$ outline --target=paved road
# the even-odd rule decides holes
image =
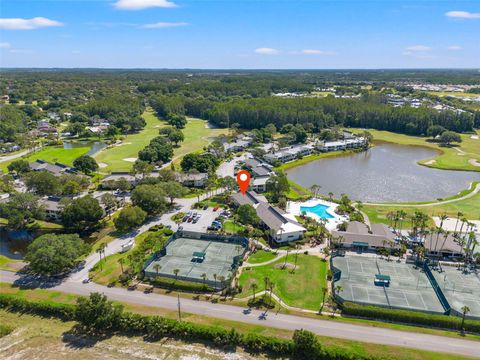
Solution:
[[[0,163],[9,161],[14,159],[19,158],[30,153],[34,150],[30,149],[29,150],[25,150],[15,154],[11,155],[4,155],[0,156]],[[35,151],[42,149],[40,148],[42,147],[37,147],[36,146]]]
[[[261,319],[262,312],[255,310],[245,314],[245,309],[236,306],[185,299],[181,299],[181,308],[183,312],[230,320],[239,321],[250,324],[261,325],[290,330],[301,328],[309,330],[319,335],[387,345],[393,345],[432,351],[449,353],[480,358],[480,342],[471,341],[457,338],[448,338],[439,336],[358,325],[330,320],[324,320],[281,314],[268,313],[265,320]],[[104,293],[110,299],[128,303],[173,310],[177,310],[177,298],[159,294],[145,294],[139,291],[131,291],[121,288],[110,288],[93,283],[83,284],[70,279],[60,283],[41,283],[26,276],[0,269],[0,281],[20,285],[40,287],[80,295],[87,295],[93,292]]]
[[[169,218],[177,212],[188,212],[193,204],[194,204],[198,201],[197,197],[193,198],[182,198],[176,200],[176,209],[170,212],[168,212],[151,220],[135,230],[111,241],[105,249],[105,257],[119,252],[123,244],[127,244],[129,241],[133,241],[136,236],[147,231],[151,227],[158,224],[170,225],[174,231],[176,229],[177,225]],[[86,263],[83,269],[69,276],[71,281],[79,283],[88,277],[88,272],[99,260],[99,255],[95,253],[86,258]],[[199,199],[201,200],[211,195],[202,194]],[[223,189],[219,189],[214,192],[219,194]]]

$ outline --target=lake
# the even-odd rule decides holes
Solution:
[[[107,146],[103,141],[90,141],[75,140],[71,141],[64,141],[62,146],[66,149],[76,148],[83,147],[90,147],[89,153],[85,154],[90,156],[94,155],[94,154]]]
[[[309,163],[292,168],[286,171],[288,178],[298,184],[308,188],[314,184],[320,185],[322,194],[334,193],[337,198],[342,193],[347,194],[351,199],[366,202],[406,202],[435,200],[453,195],[467,188],[472,181],[480,180],[480,173],[476,172],[439,170],[418,165],[417,161],[433,157],[439,153],[430,148],[398,145],[387,143],[381,143],[365,152],[315,160]]]

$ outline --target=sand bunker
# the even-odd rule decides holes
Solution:
[[[104,168],[108,167],[108,165],[104,163],[100,162],[102,163],[98,163],[99,168]]]
[[[119,146],[120,146],[132,144],[131,142],[127,142],[118,144],[114,145],[118,147]]]
[[[134,162],[138,159],[136,158],[125,158],[122,160],[129,162]]]
[[[426,165],[431,165],[437,162],[435,161],[437,160],[431,159],[433,160],[430,160],[424,163]]]
[[[469,159],[468,163],[474,166],[479,167],[480,167],[480,162],[479,162],[475,159]]]
[[[473,135],[472,134],[471,139],[478,140],[479,138],[479,136],[477,135]]]

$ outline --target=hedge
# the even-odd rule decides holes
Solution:
[[[413,311],[396,309],[384,308],[373,306],[360,305],[349,302],[344,302],[341,306],[342,310],[342,314],[357,316],[366,318],[411,324],[423,325],[425,326],[456,330],[460,330],[462,319],[459,317],[443,315],[436,315]],[[474,333],[480,333],[480,321],[466,319],[464,325],[466,331]]]
[[[234,329],[226,329],[221,327],[198,324],[155,316],[144,316],[139,314],[124,312],[116,323],[114,331],[126,334],[140,334],[152,339],[157,339],[168,337],[190,341],[202,341],[211,343],[219,347],[228,347],[233,348],[239,346],[252,353],[266,353],[278,358],[290,357],[294,359],[320,360],[324,359],[343,360],[376,360],[378,357],[347,350],[343,348],[322,346],[314,334],[304,330],[296,330],[292,340],[264,336],[253,333],[241,334]],[[66,321],[75,321],[75,311],[76,305],[62,304],[40,301],[30,301],[7,294],[0,294],[0,308],[15,312],[29,313],[47,317],[56,317]],[[302,336],[317,339],[310,347],[297,339]],[[299,354],[308,354],[307,358]]]

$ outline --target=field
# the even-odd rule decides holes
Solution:
[[[367,130],[373,135],[374,140],[378,141],[382,141],[405,145],[422,146],[434,149],[441,152],[441,154],[431,159],[425,159],[419,162],[419,164],[440,169],[461,170],[480,171],[480,167],[470,163],[472,159],[480,163],[480,139],[471,139],[472,134],[461,134],[462,142],[456,147],[441,147],[437,144],[425,141],[429,138],[418,137],[400,134],[384,131],[371,129]],[[360,129],[350,129],[355,131]],[[477,130],[477,136],[480,134]]]
[[[278,255],[274,253],[261,250],[259,250],[249,256],[247,262],[251,264],[256,264],[261,263],[272,260],[273,259]]]
[[[425,206],[384,206],[364,205],[362,211],[366,213],[372,223],[386,223],[387,219],[386,214],[392,211],[403,210],[409,214],[413,214],[416,210],[424,212],[430,216],[439,216],[445,213],[450,217],[456,217],[458,212],[462,212],[467,219],[472,220],[480,220],[480,207],[477,205],[480,204],[480,191],[477,194],[467,199],[457,201],[445,204]]]
[[[121,171],[130,171],[134,162],[125,161],[124,159],[137,158],[138,152],[146,146],[150,141],[152,139],[158,135],[159,128],[165,126],[154,114],[152,110],[147,110],[142,115],[146,122],[146,125],[144,129],[138,133],[125,136],[122,144],[104,149],[103,151],[97,152],[94,156],[98,164],[106,164],[107,166],[102,165],[100,171],[104,172]]]
[[[469,93],[463,92],[444,92],[430,91],[429,94],[438,96],[443,97],[449,96],[458,97],[473,97],[471,98],[479,97],[480,95],[480,94]]]
[[[146,122],[145,128],[137,134],[127,135],[121,144],[113,147],[108,148],[95,154],[96,163],[102,164],[101,172],[124,171],[130,171],[139,151],[143,149],[154,137],[158,136],[159,128],[167,126],[166,122],[159,120],[150,108],[142,114]],[[200,119],[188,118],[188,122],[183,131],[185,139],[180,145],[180,147],[174,149],[174,162],[179,163],[182,157],[188,153],[202,150],[210,141],[210,139],[220,135],[227,131],[223,129],[211,129],[206,127],[206,122]],[[132,161],[127,161],[124,159],[131,159]]]
[[[108,357],[110,359],[149,359],[153,358],[164,359],[174,358],[193,359],[219,359],[234,358],[239,360],[264,358],[256,355],[252,357],[238,348],[234,354],[230,352],[226,353],[207,347],[203,344],[189,343],[165,339],[156,342],[144,341],[141,337],[113,335],[109,337],[95,338],[73,333],[75,322],[65,322],[52,318],[44,318],[27,314],[20,314],[0,310],[0,318],[3,325],[14,331],[0,339],[0,352],[3,359],[16,359],[20,353],[27,360],[40,358],[57,359],[92,359]],[[398,347],[394,347],[328,337],[317,337],[324,346],[340,347],[356,354],[368,354],[388,359],[445,360],[461,360],[466,358],[453,355],[443,354]],[[272,337],[291,338],[293,332],[269,327],[219,319],[186,313],[182,313],[182,319],[199,324],[233,328],[242,333],[250,332]],[[75,303],[75,297],[50,290],[21,290],[0,282],[0,292],[12,294],[31,300],[40,300],[52,302]],[[176,319],[176,311],[150,307],[125,304],[126,310],[148,315],[156,315]],[[428,330],[435,333],[441,333],[436,330]]]
[[[283,269],[281,267],[285,261],[284,257],[271,264],[255,267],[251,267],[249,271],[247,267],[242,269],[242,273],[240,277],[240,283],[243,287],[242,296],[248,296],[252,295],[251,283],[255,282],[258,286],[257,291],[261,291],[265,289],[264,277],[268,277],[274,284],[273,293],[280,297],[286,304],[295,307],[304,308],[312,310],[318,310],[323,300],[323,294],[322,289],[326,287],[326,276],[327,264],[319,258],[314,256],[299,254],[297,262],[297,269],[293,273],[289,268]],[[287,265],[293,265],[295,255],[292,254],[288,256]]]
[[[32,162],[38,159],[44,160],[50,162],[59,162],[68,165],[72,165],[74,160],[80,156],[85,154],[91,149],[88,147],[83,147],[67,149],[57,146],[48,146],[25,157],[20,158],[5,162],[0,164],[0,170],[6,171],[9,164],[14,161],[20,159],[24,159],[30,162]]]

